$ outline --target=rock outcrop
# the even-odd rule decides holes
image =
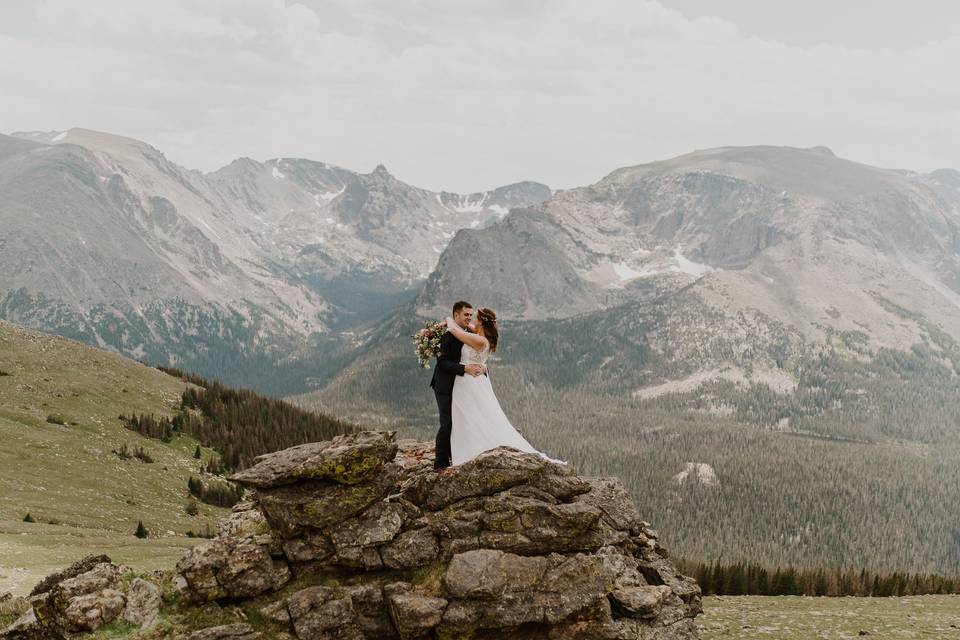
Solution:
[[[129,569],[115,564],[106,556],[88,556],[64,570],[49,576],[36,586],[30,594],[30,607],[23,616],[0,634],[4,640],[45,640],[66,638],[92,631],[117,620],[123,620],[136,628],[143,630],[150,628],[156,621],[161,605],[160,591],[156,585],[141,578],[126,581],[121,578]]]
[[[434,473],[432,444],[396,440],[392,432],[360,432],[259,457],[254,466],[231,477],[254,492],[252,501],[242,503],[219,525],[219,536],[190,550],[177,565],[175,580],[181,595],[164,614],[170,636],[182,640],[248,640],[276,638],[311,640],[509,639],[514,640],[683,640],[696,638],[694,617],[701,612],[700,589],[693,579],[677,574],[653,529],[643,521],[620,480],[581,477],[569,466],[506,447],[491,450],[443,474]],[[81,562],[39,585],[32,599],[34,617],[2,638],[69,637],[117,620],[152,625],[160,599],[155,586],[144,579],[120,580],[120,569],[103,556]]]
[[[184,594],[196,602],[270,594],[293,578],[307,586],[287,589],[260,613],[300,639],[471,638],[615,638],[695,638],[694,618],[700,611],[700,589],[692,579],[677,574],[649,524],[642,521],[623,484],[614,478],[580,478],[571,467],[505,447],[491,450],[441,476],[433,472],[430,444],[396,440],[391,432],[364,432],[261,456],[252,467],[230,478],[256,491],[253,503],[242,504],[221,528],[227,535],[193,549],[178,566]]]

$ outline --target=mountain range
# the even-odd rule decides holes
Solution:
[[[489,225],[513,207],[534,204],[551,196],[549,187],[528,181],[474,194],[437,193],[407,185],[380,166],[367,175],[308,159],[278,158],[262,163],[244,157],[209,175],[179,167],[150,145],[133,139],[82,129],[64,131],[23,133],[0,137],[0,262],[0,315],[7,319],[118,350],[126,355],[181,366],[221,377],[235,375],[234,381],[308,352],[310,345],[376,318],[414,294],[457,229]]]

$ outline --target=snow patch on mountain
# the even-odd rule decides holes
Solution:
[[[685,257],[681,251],[682,245],[674,248],[674,259],[676,264],[670,267],[672,271],[684,273],[698,277],[714,271],[715,269],[708,265],[695,262]]]
[[[484,204],[489,197],[489,193],[483,193],[479,199],[471,199],[471,196],[467,196],[462,199],[462,203],[455,206],[453,209],[459,213],[478,213],[484,210]]]
[[[337,191],[331,191],[323,193],[317,193],[313,195],[318,204],[321,199],[328,202],[332,200],[343,193],[344,193],[346,187],[345,186]]]

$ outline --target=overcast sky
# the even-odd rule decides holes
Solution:
[[[366,172],[382,162],[399,178],[422,187],[470,192],[527,178],[561,189],[594,182],[613,169],[720,145],[779,144],[798,146],[828,145],[839,155],[872,164],[925,171],[944,166],[960,167],[960,4],[954,0],[661,0],[299,0],[2,0],[0,8],[0,131],[58,130],[80,125],[144,139],[184,166],[210,171],[237,157],[303,156]]]

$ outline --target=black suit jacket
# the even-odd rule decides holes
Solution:
[[[450,332],[446,332],[441,338],[440,348],[441,352],[436,363],[430,385],[437,394],[452,394],[454,384],[456,376],[462,376],[465,372],[465,366],[460,363],[463,343]]]

